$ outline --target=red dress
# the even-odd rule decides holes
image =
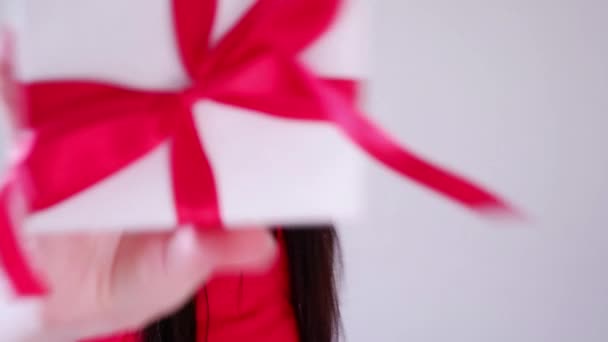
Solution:
[[[290,301],[290,293],[287,257],[284,244],[280,243],[279,256],[270,270],[262,274],[224,275],[213,278],[197,295],[197,342],[239,342],[243,341],[258,342],[298,342],[297,327],[293,310]],[[139,342],[138,334],[124,334],[116,337],[91,340],[85,342]]]

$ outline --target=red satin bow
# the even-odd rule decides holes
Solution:
[[[222,225],[212,169],[200,143],[191,112],[192,103],[201,99],[209,99],[287,119],[320,121],[335,125],[347,136],[370,155],[395,171],[475,210],[490,209],[509,210],[498,198],[469,182],[431,165],[407,151],[390,139],[360,113],[354,105],[356,83],[351,80],[330,80],[319,78],[297,60],[299,53],[323,33],[333,21],[341,0],[259,0],[224,38],[211,48],[209,38],[217,1],[175,0],[173,4],[176,35],[183,64],[193,82],[189,88],[179,93],[140,91],[107,84],[74,81],[42,82],[24,85],[28,107],[25,124],[36,133],[32,148],[20,166],[28,170],[29,182],[18,184],[25,192],[32,211],[42,210],[86,189],[143,156],[161,143],[169,141],[171,149],[171,166],[175,205],[180,223],[195,223],[202,227],[218,227]],[[0,215],[0,257],[19,294],[39,294],[43,288],[30,271],[19,249],[7,215]],[[8,186],[2,193],[3,208],[7,208]]]

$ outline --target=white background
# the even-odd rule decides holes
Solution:
[[[608,254],[608,2],[604,0],[459,0],[433,0],[419,1],[387,0],[374,2],[374,48],[375,70],[370,109],[404,143],[493,187],[515,201],[535,219],[532,225],[496,225],[487,223],[417,187],[404,184],[376,166],[369,169],[368,212],[364,223],[344,230],[346,272],[344,321],[349,342],[385,341],[436,342],[608,342],[608,271],[605,264]]]
[[[528,223],[508,224],[485,220],[375,166],[369,166],[367,212],[361,223],[342,227],[346,269],[344,285],[344,317],[347,341],[512,342],[602,342],[608,340],[608,277],[604,261],[608,256],[608,136],[608,6],[607,0],[478,0],[428,0],[424,1],[374,0],[374,50],[375,68],[369,107],[374,116],[401,141],[434,160],[457,169],[506,195],[530,215]]]

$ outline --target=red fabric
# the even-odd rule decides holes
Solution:
[[[202,290],[198,293],[196,301],[197,307],[197,342],[298,342],[297,327],[293,310],[289,300],[290,294],[287,258],[284,245],[281,241],[280,254],[272,268],[268,271],[260,274],[226,275],[217,276],[206,285],[206,291]],[[83,342],[141,342],[137,333],[117,335],[113,337],[82,341]]]
[[[7,171],[4,179],[0,181],[0,268],[10,270],[9,275],[16,293],[40,293],[46,290],[29,266],[28,261],[19,242],[19,232],[13,229],[13,222],[18,214],[25,214],[16,212],[15,199],[19,179],[22,175],[18,165]],[[9,109],[10,113],[14,114],[12,118],[15,124],[23,120],[23,100],[18,84],[14,82],[15,76],[14,59],[14,42],[8,30],[0,30],[0,99]],[[28,150],[24,148],[24,153]],[[20,158],[26,155],[22,154]]]
[[[34,142],[21,166],[27,170],[28,181],[19,185],[25,192],[31,210],[41,210],[58,203],[106,178],[141,157],[163,142],[169,141],[171,148],[171,166],[175,208],[180,223],[192,223],[204,229],[221,227],[220,204],[215,186],[213,170],[199,141],[191,111],[193,102],[204,98],[235,106],[255,110],[286,119],[324,122],[335,126],[370,156],[399,173],[477,211],[492,209],[509,212],[507,205],[497,197],[473,183],[432,165],[396,143],[365,117],[344,93],[341,85],[357,81],[330,82],[316,75],[298,60],[299,55],[309,44],[322,35],[332,22],[340,4],[341,0],[259,0],[215,47],[209,45],[209,34],[215,7],[214,0],[173,0],[175,31],[182,62],[192,81],[191,86],[181,92],[167,93],[133,90],[111,84],[70,80],[25,84],[28,128],[34,133]],[[16,269],[28,264],[18,248],[0,249],[0,262],[4,261],[8,275],[20,295],[39,295],[44,287],[31,276],[32,271]],[[10,220],[0,223],[0,235],[13,229]],[[8,264],[5,260],[20,260],[14,264]],[[10,204],[3,200],[0,205],[5,208]]]

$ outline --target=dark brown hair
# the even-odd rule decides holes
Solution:
[[[337,340],[340,332],[340,316],[336,282],[336,271],[340,266],[339,245],[335,229],[330,225],[310,227],[290,227],[284,230],[283,235],[287,251],[291,291],[291,300],[299,331],[300,342],[332,342]],[[146,328],[144,332],[144,342],[196,342],[197,331],[195,302],[192,300],[176,313]]]

